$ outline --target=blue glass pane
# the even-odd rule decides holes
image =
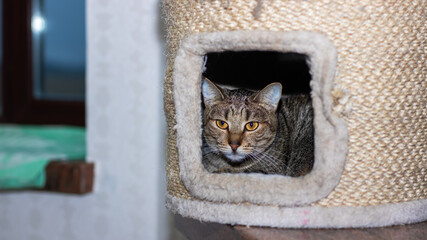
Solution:
[[[85,94],[85,76],[86,54],[85,17],[85,0],[33,0],[32,33],[33,31],[33,67],[34,97],[41,99],[70,100],[84,100]]]

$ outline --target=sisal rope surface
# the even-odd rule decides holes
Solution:
[[[427,43],[426,10],[427,4],[425,0],[411,1],[386,1],[374,0],[350,1],[346,0],[334,1],[323,0],[313,1],[286,1],[278,0],[264,1],[260,6],[256,0],[248,1],[202,1],[188,0],[172,1],[165,1],[165,17],[168,28],[168,67],[165,80],[165,108],[168,125],[168,161],[167,165],[168,191],[171,195],[186,199],[191,197],[179,178],[178,154],[176,149],[175,116],[172,94],[173,89],[171,76],[174,57],[182,37],[190,33],[258,29],[276,31],[306,30],[320,32],[328,36],[334,44],[338,52],[338,63],[334,89],[332,93],[336,104],[333,111],[347,122],[349,134],[348,154],[343,175],[339,184],[327,197],[314,204],[320,206],[361,206],[403,202],[427,198],[427,82],[426,57]]]

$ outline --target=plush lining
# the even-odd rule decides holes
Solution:
[[[178,213],[185,217],[189,217],[197,219],[201,221],[212,221],[227,224],[232,224],[258,226],[308,228],[338,228],[361,227],[378,227],[401,224],[408,224],[427,220],[427,200],[421,200],[391,204],[383,204],[375,206],[359,206],[321,207],[317,206],[286,208],[275,206],[263,206],[247,204],[239,204],[215,203],[206,201],[188,200],[167,195],[167,207],[176,213]]]
[[[204,203],[212,207],[205,211],[215,211],[213,206],[231,206],[220,203],[248,202],[255,204],[272,204],[280,206],[299,206],[309,204],[327,196],[339,182],[344,166],[347,149],[347,130],[345,122],[332,113],[332,99],[331,90],[334,79],[337,55],[333,44],[321,33],[299,31],[291,32],[244,31],[234,31],[230,32],[202,33],[191,35],[183,39],[177,53],[173,69],[173,86],[176,111],[176,120],[177,142],[180,172],[180,177],[185,186],[194,197],[218,203]],[[314,110],[315,148],[315,159],[312,171],[307,175],[300,177],[241,173],[237,174],[226,173],[216,174],[207,172],[202,165],[202,140],[201,79],[204,55],[211,52],[234,51],[252,51],[250,50],[267,51],[290,52],[303,54],[307,56],[312,78],[310,84]],[[268,218],[267,212],[280,209],[279,207],[256,207],[252,208],[268,210],[264,213],[258,213]],[[236,211],[241,211],[242,205],[233,205]],[[171,204],[177,207],[186,203],[174,200],[180,204]],[[203,202],[197,202],[197,206],[202,206]],[[273,219],[269,224],[275,226]],[[200,213],[193,215],[200,217]],[[283,222],[277,220],[279,225]],[[283,214],[284,210],[277,213]],[[232,223],[228,220],[223,222]]]

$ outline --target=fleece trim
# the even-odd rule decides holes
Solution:
[[[427,220],[427,200],[419,200],[415,201],[391,204],[383,204],[375,206],[362,206],[354,207],[350,206],[330,207],[321,207],[317,206],[288,208],[275,206],[260,206],[249,204],[241,204],[215,203],[206,201],[190,200],[174,197],[168,194],[167,199],[167,206],[170,210],[183,216],[197,219],[201,221],[216,222],[227,224],[277,227],[290,228],[338,228],[361,227],[378,227],[402,224],[407,224],[425,221]]]
[[[177,142],[180,172],[180,177],[188,191],[197,198],[217,202],[225,202],[229,203],[248,202],[256,204],[271,204],[283,206],[299,206],[309,204],[327,196],[339,182],[344,166],[347,150],[347,130],[345,122],[332,113],[332,99],[331,90],[334,79],[337,57],[335,48],[328,38],[319,33],[299,31],[292,32],[248,31],[233,31],[229,32],[201,33],[191,35],[183,39],[177,53],[173,68],[173,87],[176,112],[176,120]],[[234,51],[247,51],[250,50],[288,52],[300,53],[307,55],[312,78],[310,83],[314,112],[315,144],[315,159],[312,171],[307,175],[300,177],[291,177],[287,176],[239,173],[226,173],[216,174],[207,172],[202,165],[202,137],[201,80],[204,56],[211,52]]]

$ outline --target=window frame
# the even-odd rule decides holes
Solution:
[[[68,101],[37,99],[33,95],[32,56],[32,32],[31,28],[32,8],[32,0],[9,1],[5,0],[3,4],[3,62],[2,83],[3,111],[0,122],[5,123],[32,124],[65,124],[70,125],[85,126],[85,101]]]

